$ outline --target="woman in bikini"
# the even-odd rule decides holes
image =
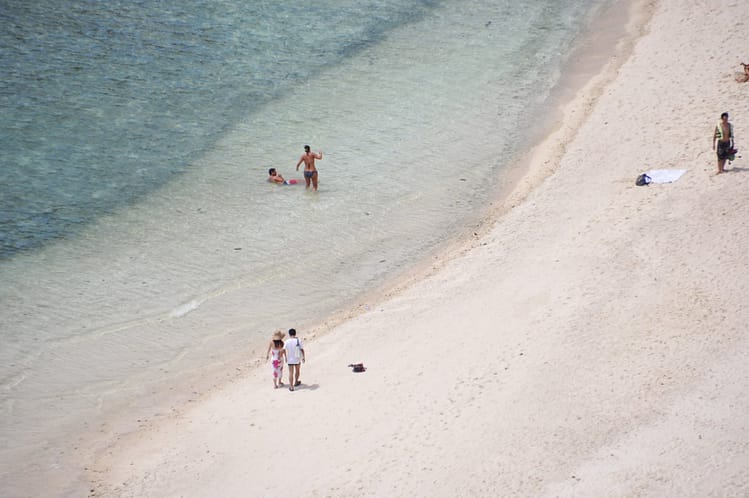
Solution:
[[[311,149],[309,145],[304,146],[305,153],[300,158],[296,166],[296,170],[299,171],[299,166],[303,163],[305,164],[304,175],[306,184],[306,188],[309,188],[311,182],[315,191],[317,191],[318,185],[318,173],[315,166],[315,159],[323,160],[322,151],[315,153],[311,152]]]

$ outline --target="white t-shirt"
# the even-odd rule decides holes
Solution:
[[[284,347],[286,352],[287,363],[291,365],[295,364],[299,364],[301,361],[301,350],[303,347],[303,343],[299,338],[293,337],[285,341]]]

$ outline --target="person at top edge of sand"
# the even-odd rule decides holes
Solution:
[[[322,150],[316,153],[312,152],[309,145],[304,145],[304,153],[300,158],[296,166],[296,170],[299,171],[299,166],[303,163],[305,164],[304,173],[306,188],[309,188],[311,182],[315,191],[317,191],[318,185],[318,173],[315,164],[315,159],[323,160]]]
[[[289,331],[289,339],[285,342],[284,346],[286,353],[286,357],[289,368],[289,390],[293,392],[295,387],[300,385],[301,381],[299,380],[300,368],[300,363],[305,363],[306,357],[302,341],[296,337],[296,330],[292,327]]]
[[[273,333],[272,339],[269,344],[266,354],[266,361],[272,357],[271,363],[274,386],[276,388],[284,386],[282,379],[284,362],[286,358],[286,352],[283,340],[285,336],[282,331],[278,330]]]
[[[728,120],[729,116],[727,112],[725,112],[720,115],[721,121],[716,125],[713,137],[713,150],[716,150],[717,160],[718,174],[725,172],[724,166],[726,161],[730,158],[734,143],[733,126]],[[717,150],[716,147],[716,141],[717,143]]]

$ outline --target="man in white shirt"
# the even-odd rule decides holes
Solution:
[[[289,367],[289,381],[290,385],[289,390],[293,392],[295,387],[300,385],[301,383],[299,379],[300,371],[300,363],[305,363],[305,353],[302,342],[299,338],[296,337],[296,330],[292,328],[288,330],[289,338],[284,345],[286,352],[287,363]]]

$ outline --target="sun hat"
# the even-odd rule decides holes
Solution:
[[[285,336],[285,334],[280,330],[278,330],[273,333],[273,340],[283,340]]]

